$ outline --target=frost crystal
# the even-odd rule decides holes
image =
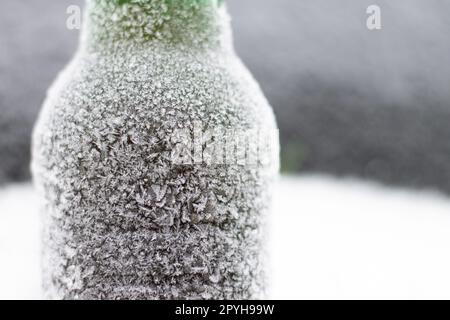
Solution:
[[[50,90],[34,132],[33,157],[34,178],[43,198],[44,284],[47,297],[70,299],[244,299],[263,297],[265,288],[264,245],[265,232],[264,225],[269,208],[271,188],[278,166],[278,155],[275,149],[271,161],[260,161],[253,165],[212,163],[174,164],[170,154],[184,139],[177,136],[178,129],[183,128],[194,134],[194,123],[202,122],[204,128],[230,128],[234,130],[275,131],[276,127],[272,111],[258,86],[233,51],[228,18],[224,5],[212,0],[144,0],[114,1],[90,0],[79,51]]]

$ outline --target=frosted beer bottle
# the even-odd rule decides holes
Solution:
[[[276,126],[272,110],[252,77],[234,53],[229,20],[224,2],[217,0],[87,0],[79,49],[50,89],[36,125],[33,138],[33,176],[42,200],[43,246],[43,284],[46,297],[56,299],[247,299],[264,297],[266,285],[264,240],[266,235],[265,222],[270,206],[271,188],[278,169]]]

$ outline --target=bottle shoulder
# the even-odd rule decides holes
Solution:
[[[254,123],[258,123],[264,118],[269,118],[272,111],[259,86],[237,56],[233,52],[207,53],[191,53],[162,50],[150,50],[131,54],[78,54],[58,78],[49,92],[45,107],[63,115],[76,117],[86,113],[92,116],[96,114],[104,118],[128,117],[151,121],[170,119],[185,122],[194,119],[230,126],[248,126]]]

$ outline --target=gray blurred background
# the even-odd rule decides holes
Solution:
[[[282,169],[287,172],[325,172],[340,176],[349,175],[363,177],[395,185],[436,188],[448,193],[450,186],[450,0],[227,0],[232,15],[237,51],[258,80],[275,110],[280,128],[282,144]],[[48,87],[57,73],[68,62],[77,46],[78,31],[66,29],[67,7],[72,4],[82,4],[83,0],[2,0],[0,17],[0,184],[29,179],[28,167],[31,129]],[[382,12],[382,30],[370,31],[366,28],[366,8],[372,4],[380,5]]]

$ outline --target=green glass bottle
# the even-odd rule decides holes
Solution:
[[[277,130],[273,113],[259,87],[234,52],[229,21],[225,4],[217,0],[88,0],[79,49],[72,61],[60,75],[49,91],[34,131],[32,168],[35,182],[42,198],[43,244],[43,280],[46,297],[57,299],[239,299],[262,298],[266,292],[265,257],[265,221],[270,208],[271,189],[278,172]]]

